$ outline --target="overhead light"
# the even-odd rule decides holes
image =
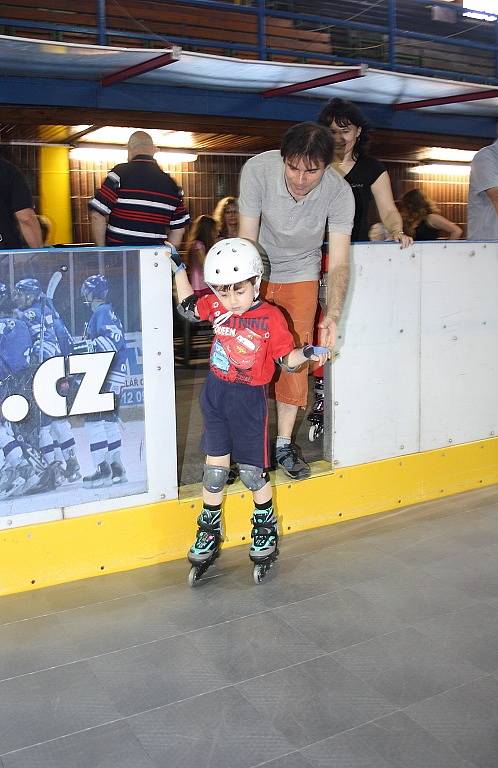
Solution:
[[[160,165],[171,165],[176,164],[193,162],[197,160],[198,155],[193,153],[173,152],[165,152],[161,151],[161,152],[156,153],[155,158]]]
[[[498,20],[498,12],[496,0],[463,0],[463,16],[481,20],[493,22]]]
[[[97,148],[93,147],[77,147],[70,150],[70,158],[85,161],[99,162],[116,164],[123,162],[127,162],[128,156],[127,150],[123,149]]]
[[[138,130],[143,130],[150,135],[155,145],[160,148],[176,147],[183,148],[191,148],[194,144],[192,132],[184,131],[149,129],[109,126],[97,128],[80,139],[83,142],[122,145],[126,145],[131,135]]]
[[[424,159],[443,161],[464,162],[464,163],[471,162],[477,151],[472,151],[452,148],[438,147],[425,148],[421,153]]]
[[[114,165],[128,161],[128,154],[126,149],[121,149],[105,147],[83,147],[79,146],[70,150],[70,157],[78,160],[94,162],[100,162]],[[198,155],[193,153],[171,152],[157,152],[155,158],[160,166],[174,165],[182,163],[196,162]]]
[[[410,173],[414,173],[422,175],[437,175],[462,176],[470,174],[470,165],[446,164],[430,163],[425,165],[420,165],[409,169]]]

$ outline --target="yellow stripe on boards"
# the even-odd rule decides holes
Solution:
[[[151,565],[184,557],[193,539],[196,527],[195,520],[201,509],[200,485],[189,496],[172,501],[0,531],[0,594],[8,594],[89,577]],[[498,483],[498,437],[482,441],[350,467],[329,472],[325,461],[313,464],[313,475],[309,480],[299,483],[285,482],[281,473],[271,478],[275,484],[275,503],[283,534],[310,529],[410,505]],[[252,509],[251,493],[239,484],[229,488],[224,507],[226,534],[224,547],[233,547],[248,542]]]

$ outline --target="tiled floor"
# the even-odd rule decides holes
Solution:
[[[193,590],[186,585],[187,563],[177,562],[0,599],[0,765],[4,768],[373,768],[498,768],[498,491],[497,487],[284,538],[278,563],[265,583],[254,586],[245,548],[225,551],[206,581]]]

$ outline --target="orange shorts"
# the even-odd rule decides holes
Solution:
[[[293,283],[262,283],[260,291],[262,298],[280,308],[286,318],[290,330],[293,335],[296,347],[301,347],[308,343],[312,343],[314,323],[318,300],[318,281],[305,281]],[[302,369],[294,373],[289,373],[282,369],[277,370],[275,382],[275,396],[277,401],[305,408],[307,404],[308,390],[308,365],[304,365]]]

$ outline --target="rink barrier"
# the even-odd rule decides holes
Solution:
[[[498,251],[497,243],[431,243],[401,252],[395,244],[354,246],[352,289],[339,332],[338,357],[327,385],[332,419],[326,439],[331,463],[315,462],[311,479],[298,483],[288,482],[280,472],[271,474],[281,535],[285,535],[432,500],[498,483],[497,374],[498,311],[492,298],[497,281]],[[153,418],[146,418],[147,450],[151,449],[152,503],[142,503],[139,496],[110,500],[75,510],[63,509],[64,519],[0,530],[0,594],[8,594],[184,558],[195,532],[195,520],[201,509],[200,485],[181,489],[180,498],[163,458],[176,450],[171,406],[164,416],[159,411],[173,376],[173,351],[159,347],[171,333],[164,300],[159,311],[167,328],[155,336],[159,324],[152,309],[171,279],[167,262],[159,255],[157,259],[142,258],[142,280],[152,285],[152,297],[142,283],[143,327],[153,362],[144,364],[145,401]],[[248,546],[250,534],[251,495],[239,482],[229,488],[224,509],[226,535],[224,547]],[[392,379],[403,360],[403,379]],[[166,472],[168,489],[162,493]]]
[[[4,595],[156,564],[184,558],[194,536],[195,520],[201,509],[200,486],[193,496],[182,499],[2,531],[0,537],[2,568],[0,594]],[[285,559],[285,535],[355,519],[492,485],[498,482],[498,437],[488,440],[350,467],[330,473],[326,461],[313,465],[314,474],[309,480],[299,483],[283,482],[278,476],[275,487],[275,499],[280,531],[284,538],[281,547],[281,559]],[[247,562],[249,579],[250,573],[247,551],[249,544],[252,507],[249,493],[238,484],[228,493],[224,508],[226,531],[224,549],[242,545],[240,553],[241,562]],[[185,559],[185,574],[189,568]]]

